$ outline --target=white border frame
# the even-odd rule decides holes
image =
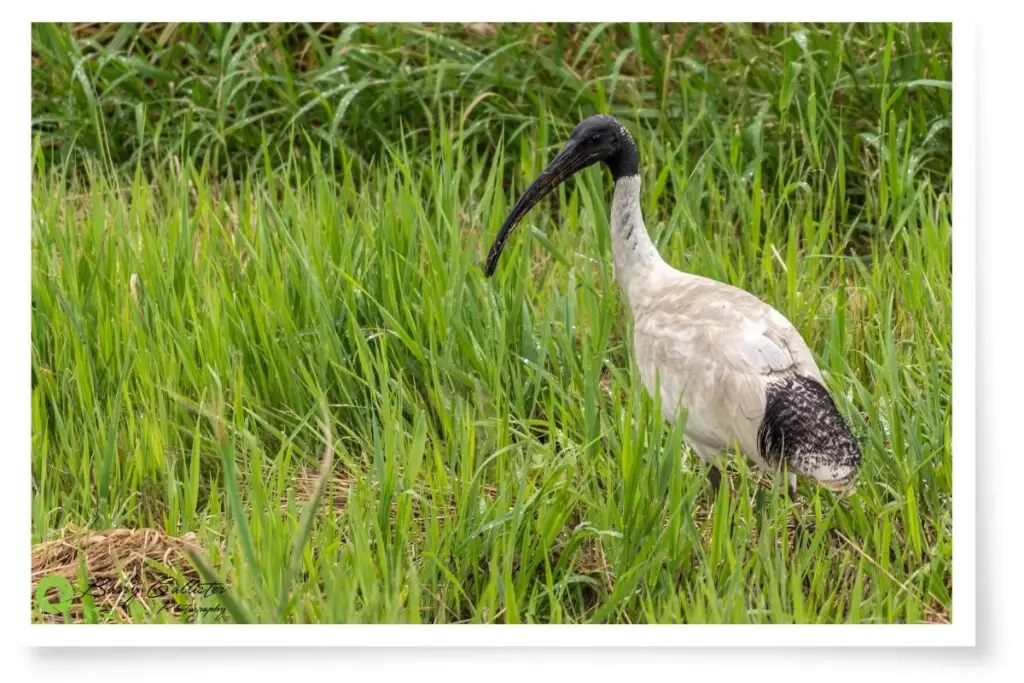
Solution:
[[[876,625],[702,625],[693,624],[579,625],[487,625],[465,624],[433,625],[197,625],[165,624],[141,625],[88,625],[30,624],[28,644],[36,646],[71,647],[181,646],[208,647],[225,646],[255,648],[286,646],[321,647],[410,647],[451,648],[504,646],[553,648],[564,647],[606,648],[630,647],[649,648],[680,647],[830,647],[845,646],[896,647],[942,647],[975,645],[973,623],[968,627],[954,616],[954,624]]]
[[[958,181],[955,187],[953,247],[954,346],[953,471],[956,503],[953,508],[953,624],[945,625],[572,625],[507,626],[503,625],[192,625],[85,625],[71,626],[26,624],[19,630],[22,644],[37,646],[239,646],[265,648],[269,646],[476,647],[484,646],[577,647],[677,647],[868,646],[883,647],[974,646],[976,634],[976,584],[975,359],[976,288],[975,275],[976,224],[975,197],[975,34],[973,25],[959,20],[954,24],[954,172]],[[4,391],[4,421],[13,423],[10,433],[20,434],[17,443],[30,446],[30,405],[27,381],[24,392]],[[20,523],[21,530],[29,528],[27,482],[30,476],[30,459],[22,459],[23,475],[0,478],[12,495],[5,497],[5,505],[16,500],[24,504],[8,517]],[[26,585],[30,562],[24,562],[22,572],[12,572],[0,564],[4,575],[13,573],[12,585]],[[12,147],[14,159],[29,159],[30,138],[22,131],[23,145]],[[26,293],[31,288],[27,261],[14,271]],[[561,13],[537,10],[525,7],[535,20],[558,20]],[[46,7],[66,18],[81,13],[80,5],[72,3],[73,10]],[[31,610],[28,598],[14,616],[24,624]],[[23,352],[31,347],[27,324],[20,342]],[[649,11],[629,11],[633,20],[652,18]],[[139,13],[137,4],[115,13],[123,17]],[[822,19],[818,9],[801,14],[809,21]],[[29,46],[28,34],[14,40],[15,48]],[[266,11],[235,12],[261,16],[259,20],[273,20]],[[707,14],[707,9],[685,9],[686,14]],[[926,21],[934,18],[889,18],[897,20]],[[28,252],[28,231],[24,231],[24,252]],[[322,8],[320,16],[330,16],[335,12]],[[23,195],[21,208],[31,210]],[[29,211],[20,225],[29,225]],[[459,19],[451,16],[434,21]]]

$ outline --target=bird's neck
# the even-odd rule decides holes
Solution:
[[[642,295],[643,284],[647,281],[651,271],[661,266],[663,262],[647,231],[643,218],[640,205],[640,178],[637,174],[618,178],[615,183],[611,212],[610,229],[611,233],[613,260],[616,278],[630,302],[631,308],[635,308],[637,298]]]

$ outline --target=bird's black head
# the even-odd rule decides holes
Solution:
[[[638,151],[632,136],[621,123],[613,117],[605,115],[597,115],[584,120],[573,130],[567,148],[572,144],[587,161],[586,166],[601,161],[606,164],[615,180],[622,177],[638,175]]]
[[[547,166],[516,203],[499,232],[489,252],[484,274],[492,276],[507,237],[522,218],[537,202],[578,171],[599,162],[605,162],[616,181],[621,178],[638,175],[638,154],[636,145],[630,133],[613,116],[597,115],[582,121],[573,131],[564,148]]]

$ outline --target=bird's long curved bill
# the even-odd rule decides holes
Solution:
[[[570,142],[548,165],[523,194],[516,203],[500,229],[489,251],[485,267],[485,273],[488,278],[493,274],[507,238],[526,213],[537,203],[569,177],[587,165],[578,152],[574,143]]]

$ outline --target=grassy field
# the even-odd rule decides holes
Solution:
[[[197,621],[371,622],[875,623],[951,621],[951,45],[948,26],[874,24],[857,26],[475,26],[471,27],[37,26],[33,27],[32,540],[38,545],[76,531],[125,527],[194,540],[195,554],[160,571],[224,582],[227,592],[202,600],[227,612],[198,615]],[[646,394],[632,360],[630,319],[612,274],[608,228],[611,183],[604,169],[589,169],[530,214],[491,281],[483,277],[481,260],[507,210],[581,117],[599,112],[619,115],[639,139],[646,224],[666,260],[678,267],[743,287],[779,309],[801,330],[863,445],[864,465],[856,494],[846,501],[802,483],[796,505],[739,462],[728,490],[712,501],[703,468]],[[89,621],[175,621],[189,619],[138,600],[123,610],[101,610],[86,597],[79,618]],[[72,574],[85,581],[91,567],[84,558]],[[807,527],[794,537],[793,516]]]

